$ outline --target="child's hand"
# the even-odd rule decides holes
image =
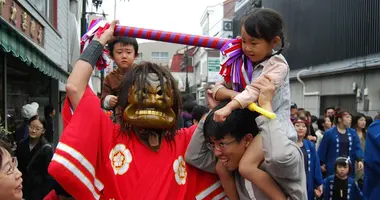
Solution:
[[[226,117],[230,115],[232,111],[228,107],[224,107],[218,110],[214,113],[214,119],[216,122],[220,122],[225,121]]]
[[[219,103],[219,102],[214,99],[212,93],[211,89],[207,89],[206,94],[206,101],[210,109],[211,110],[215,108]]]
[[[112,95],[109,101],[109,104],[112,108],[115,107],[118,101],[118,97],[117,97],[113,95]]]

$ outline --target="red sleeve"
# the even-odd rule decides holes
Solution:
[[[47,193],[49,194],[45,196],[43,200],[59,200],[55,192],[55,190],[53,190],[49,193]]]
[[[188,176],[188,190],[186,195],[185,200],[190,200],[194,199],[203,200],[219,199],[223,199],[227,198],[225,194],[222,186],[218,176],[214,174],[198,169],[188,164],[187,167],[189,175]],[[186,141],[186,146],[188,146],[193,135],[198,125],[192,125],[191,127],[179,130],[185,135]]]
[[[88,86],[73,115],[71,109],[70,104],[67,97],[63,109],[64,130],[61,137],[55,153],[49,166],[49,172],[59,183],[62,187],[76,199],[99,199],[104,186],[101,173],[99,163],[102,163],[102,143],[107,142],[112,135],[115,126],[100,107],[100,100],[92,91]]]
[[[186,147],[189,144],[193,134],[194,134],[195,131],[197,127],[197,125],[193,125],[188,128],[183,128],[178,131],[182,134],[185,134],[186,143]]]

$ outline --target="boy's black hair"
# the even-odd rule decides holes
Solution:
[[[243,25],[247,33],[252,37],[266,40],[267,42],[271,42],[275,37],[279,36],[281,40],[281,48],[275,54],[280,54],[284,48],[285,44],[283,21],[279,13],[271,9],[263,8],[261,9],[255,9],[244,21]]]
[[[201,105],[199,105],[195,107],[192,112],[192,116],[193,120],[195,120],[199,122],[203,115],[207,113],[208,111],[209,113],[209,108]]]
[[[108,48],[110,56],[112,57],[114,56],[113,53],[114,46],[119,43],[121,43],[123,45],[132,45],[134,49],[135,53],[135,56],[138,56],[138,49],[139,49],[137,40],[135,38],[119,36],[114,40],[109,43],[108,44]]]
[[[349,176],[352,172],[352,168],[351,164],[352,164],[350,159],[346,157],[338,157],[335,162],[334,168],[335,166],[335,171],[337,171],[337,167],[340,166],[345,166],[343,167],[347,166],[348,163],[349,171],[347,175]]]
[[[207,140],[211,137],[215,137],[216,140],[222,139],[229,134],[233,137],[239,142],[242,140],[245,135],[250,134],[255,136],[259,133],[259,129],[257,125],[255,119],[260,115],[256,112],[253,112],[246,108],[244,109],[239,109],[233,110],[229,116],[227,116],[226,120],[222,122],[218,122],[214,121],[214,112],[222,108],[227,105],[229,101],[225,101],[216,106],[208,115],[204,123],[204,136]]]
[[[198,104],[197,105],[196,101],[187,101],[183,103],[183,111],[186,111],[188,113],[192,113],[192,112],[194,109]]]

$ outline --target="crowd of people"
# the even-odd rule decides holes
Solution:
[[[37,115],[38,104],[32,103],[24,106],[23,113],[25,120],[17,133],[17,147],[14,153],[5,141],[0,140],[0,199],[15,200],[68,199],[223,199],[227,197],[231,200],[242,199],[310,200],[317,199],[333,200],[360,199],[375,199],[380,190],[378,180],[380,114],[373,119],[360,113],[351,113],[339,108],[329,107],[319,119],[290,101],[289,65],[281,54],[284,47],[284,30],[282,18],[277,12],[269,9],[257,9],[242,22],[241,38],[244,66],[233,73],[241,74],[238,78],[223,74],[224,80],[206,89],[207,106],[198,105],[192,95],[181,96],[173,77],[167,68],[146,61],[135,66],[134,61],[138,54],[137,39],[124,37],[114,37],[115,21],[101,34],[96,34],[94,40],[90,42],[81,55],[67,81],[67,97],[62,112],[64,130],[57,146],[52,145],[54,108],[50,107],[45,108],[45,121]],[[92,72],[107,43],[111,57],[119,67],[106,77],[100,100],[87,85]],[[276,118],[271,119],[247,108],[252,103],[256,103],[267,112],[275,114]],[[112,116],[107,115],[104,110],[112,110]]]

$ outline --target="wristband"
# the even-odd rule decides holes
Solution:
[[[93,70],[97,63],[99,58],[103,52],[104,47],[99,41],[93,40],[88,45],[84,50],[80,56],[79,59],[89,63],[92,66]]]

